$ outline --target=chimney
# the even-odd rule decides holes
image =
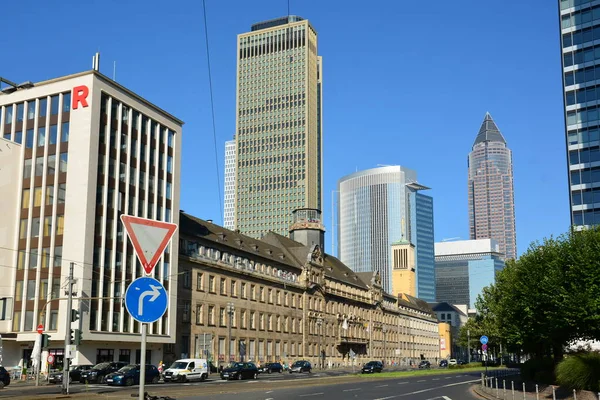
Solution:
[[[92,67],[94,71],[99,71],[100,54],[98,51],[93,57],[93,65]]]
[[[319,245],[320,249],[324,252],[324,247],[325,229],[321,221],[321,211],[317,209],[307,208],[293,210],[293,223],[290,229],[290,238],[307,246]]]
[[[213,222],[213,220],[212,219],[208,219],[208,220],[205,221],[212,224]]]

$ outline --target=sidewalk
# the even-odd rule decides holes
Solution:
[[[496,382],[495,378],[487,383],[485,387],[479,384],[473,386],[473,391],[482,398],[492,400],[500,399],[505,400],[542,400],[546,399],[567,400],[598,400],[600,397],[592,392],[584,391],[578,391],[575,396],[573,392],[556,386],[548,385],[537,385],[533,383],[527,383],[523,387],[523,383],[519,376],[502,378]]]

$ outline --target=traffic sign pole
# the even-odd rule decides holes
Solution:
[[[147,327],[147,323],[141,323],[141,343],[140,372],[139,377],[140,375],[139,392],[139,400],[144,400],[145,398],[144,394],[145,386],[145,378],[146,370],[145,372],[146,358],[146,349]]]
[[[68,292],[67,307],[67,315],[65,316],[66,324],[65,329],[64,352],[63,375],[62,390],[62,394],[69,394],[69,368],[70,360],[67,356],[67,352],[69,348],[70,343],[71,329],[71,318],[72,300],[73,296],[72,292],[74,277],[73,279],[74,268],[74,264],[72,261],[70,265],[68,281],[67,287]]]

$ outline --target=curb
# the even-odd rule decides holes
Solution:
[[[473,393],[481,398],[489,400],[494,400],[498,399],[496,397],[486,393],[481,389],[479,384],[476,384],[471,386],[471,390]]]

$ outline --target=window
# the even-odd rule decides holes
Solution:
[[[51,310],[50,315],[50,323],[49,330],[51,331],[55,331],[57,330],[58,316],[58,310]]]
[[[53,175],[55,174],[56,166],[56,156],[54,155],[49,155],[47,161],[47,175]]]
[[[203,273],[198,272],[197,277],[197,290],[201,291],[205,291],[204,290]]]
[[[261,313],[259,316],[259,328],[260,330],[264,330],[265,326],[265,321],[264,314]]]
[[[221,278],[220,281],[220,294],[222,295],[226,295],[226,280],[225,278]]]
[[[268,302],[271,304],[273,304],[273,291],[272,289],[268,289]]]
[[[55,95],[51,97],[51,115],[57,115],[59,111],[59,96],[57,95]]]
[[[197,304],[196,307],[196,324],[199,325],[203,324],[203,305],[201,304]]]
[[[281,305],[281,292],[278,290],[277,289],[276,296],[276,301],[277,305]]]
[[[42,147],[45,146],[46,140],[46,131],[45,127],[40,127],[38,128],[37,145],[38,147]]]
[[[185,322],[190,322],[190,313],[191,305],[190,301],[185,301],[183,302],[182,321]]]
[[[32,218],[31,232],[31,236],[32,238],[36,238],[39,237],[40,231],[40,219],[39,217],[36,217]]]
[[[235,280],[231,280],[230,289],[230,295],[234,297],[237,297],[237,283]]]
[[[34,189],[34,207],[40,207],[42,204],[42,189],[41,187],[37,187],[35,188]]]
[[[188,270],[183,273],[183,287],[187,289],[191,289],[191,271]]]
[[[41,117],[45,117],[47,114],[47,98],[43,98],[39,100],[39,116]]]
[[[68,155],[68,153],[64,152],[62,153],[60,153],[59,168],[59,172],[64,173],[68,172],[67,171]]]
[[[16,131],[15,133],[15,137],[14,141],[17,143],[22,144],[22,131]]]
[[[259,290],[259,296],[260,296],[259,298],[261,302],[264,302],[265,300],[265,296],[264,287],[261,286]]]
[[[209,292],[212,293],[216,293],[216,289],[215,284],[216,286],[215,277],[211,275],[209,277]]]
[[[65,143],[69,141],[69,131],[70,129],[69,122],[64,122],[62,123],[61,134],[61,142]]]
[[[70,112],[71,104],[71,93],[69,92],[63,94],[63,113]]]
[[[247,297],[247,293],[246,288],[247,290],[247,284],[244,282],[242,282],[241,285],[241,297],[244,299],[248,298]]]
[[[167,159],[167,171],[168,173],[172,173],[172,165],[173,161],[172,156],[168,156]]]
[[[19,122],[23,121],[24,115],[24,103],[20,103],[18,104],[17,105],[17,113],[16,118],[17,122]]]
[[[32,129],[27,129],[26,132],[25,140],[25,144],[26,148],[33,148],[34,136],[34,130]]]
[[[47,248],[43,248],[42,250],[41,267],[44,268],[48,268],[50,264],[50,249],[49,247]]]
[[[215,306],[212,306],[212,305],[208,307],[208,315],[209,321],[208,319],[208,324],[214,326],[215,324]]]
[[[25,322],[24,331],[29,331],[33,330],[33,324],[34,312],[32,311],[26,311],[25,314]]]
[[[56,235],[63,235],[64,229],[64,215],[58,215],[56,219]]]
[[[250,314],[250,329],[256,329],[255,320],[255,313],[253,310]]]
[[[28,268],[30,269],[34,269],[37,268],[38,254],[38,253],[37,249],[33,249],[30,251],[29,260],[29,264]],[[34,282],[35,284],[35,281],[31,281],[29,282]]]
[[[22,192],[22,208],[26,209],[29,208],[30,196],[30,189],[24,189]]]
[[[246,329],[247,328],[246,323],[246,310],[242,310],[240,314],[240,325],[242,329]]]
[[[42,155],[41,157],[37,157],[35,163],[35,176],[42,176],[43,174],[44,162],[44,158]]]
[[[45,202],[44,200],[45,205],[53,205],[54,201],[54,186],[48,186],[46,187]]]
[[[268,329],[269,331],[273,330],[273,320],[272,315],[268,315],[267,322],[268,320]]]
[[[225,325],[226,317],[226,309],[221,307],[219,311],[219,325],[222,327],[227,326]]]
[[[57,203],[60,204],[65,203],[66,193],[66,184],[64,183],[58,185],[58,194],[57,199],[58,199]]]
[[[35,109],[36,103],[35,105],[35,100],[31,100],[33,101],[29,101],[27,105],[27,119],[29,120],[34,118],[35,114]]]
[[[32,166],[32,159],[27,159],[25,160],[24,161],[24,168],[23,177],[24,179],[28,179],[31,178]]]
[[[256,288],[254,284],[252,284],[251,287],[251,300],[256,300]]]
[[[54,252],[54,267],[61,267],[62,263],[62,246],[57,246],[59,247],[55,247]],[[58,284],[60,283],[59,281]]]

